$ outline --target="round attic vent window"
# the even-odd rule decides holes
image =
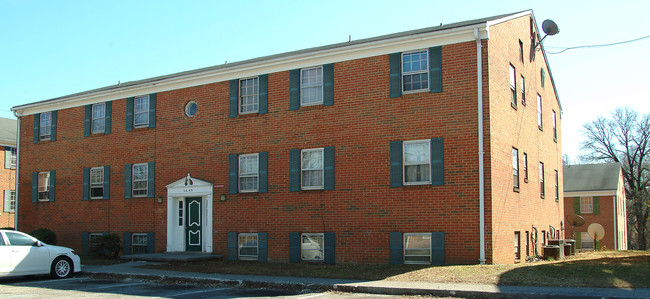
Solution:
[[[193,101],[191,101],[187,103],[185,107],[185,113],[188,117],[192,117],[196,114],[197,110],[197,103]]]

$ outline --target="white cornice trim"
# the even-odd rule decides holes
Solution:
[[[431,47],[474,41],[474,28],[478,28],[480,39],[489,39],[487,23],[484,23],[436,31],[371,41],[363,43],[296,54],[260,61],[253,61],[249,63],[237,64],[232,67],[226,67],[188,74],[172,75],[168,78],[112,89],[69,96],[50,101],[23,105],[12,108],[18,116],[23,116],[115,100],[147,94],[174,90],[226,81],[234,79],[278,72],[330,63],[333,63]]]
[[[576,191],[564,192],[564,197],[571,197],[590,196],[614,196],[617,194],[616,190],[606,190],[604,191]]]

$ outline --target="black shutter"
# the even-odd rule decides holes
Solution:
[[[390,98],[400,97],[402,92],[401,64],[401,53],[394,53],[389,55],[389,88]]]
[[[335,264],[335,249],[336,245],[335,238],[335,233],[333,232],[325,232],[324,235],[324,263],[327,264]]]
[[[83,168],[83,180],[82,189],[83,187],[82,194],[82,200],[86,201],[89,200],[89,193],[90,189],[89,185],[90,179],[90,168]]]
[[[132,164],[126,164],[125,167],[125,171],[124,175],[125,179],[124,184],[124,198],[127,199],[131,198],[132,194]]]
[[[293,263],[299,263],[301,259],[300,248],[300,233],[298,232],[290,232],[289,235],[289,247],[290,262]]]
[[[444,171],[443,138],[435,138],[430,140],[431,163],[432,185],[444,185]]]
[[[301,187],[300,186],[300,149],[291,149],[290,152],[290,191],[300,191]]]
[[[402,154],[402,141],[390,141],[390,181],[391,187],[399,187],[403,185],[403,177]]]
[[[324,190],[334,190],[335,188],[335,147],[325,147],[324,150]]]
[[[155,162],[148,162],[148,184],[147,197],[150,198],[155,198]]]
[[[156,111],[157,99],[157,95],[158,94],[154,93],[149,95],[149,101],[150,99],[149,106],[149,128],[155,128],[156,126]]]
[[[227,244],[228,252],[228,260],[232,261],[237,260],[238,256],[237,251],[237,233],[235,232],[228,232]]]
[[[110,166],[104,166],[104,173],[103,192],[103,199],[109,199],[110,197]]]
[[[57,111],[52,111],[51,114],[51,135],[50,140],[52,141],[56,141],[57,135]]]
[[[437,47],[433,47],[429,49],[429,74],[430,92],[432,93],[443,92],[442,81],[442,72],[441,65],[442,67],[441,47],[439,46]]]
[[[92,124],[91,125],[92,115],[92,104],[90,104],[85,106],[84,123],[84,137],[86,137],[90,136],[91,132],[91,128]]]
[[[82,232],[82,255],[87,256],[89,255],[89,233],[87,232]]]
[[[266,232],[261,232],[263,233],[258,233],[258,246],[259,250],[258,255],[258,261],[263,262],[267,262],[268,258],[268,236]]]
[[[237,79],[233,79],[235,80],[230,80],[229,89],[229,118],[233,118],[237,117],[238,113],[238,108],[239,86],[239,80]]]
[[[230,154],[229,157],[229,172],[228,170],[229,178],[229,194],[237,194],[238,192],[238,155],[236,154]]]
[[[295,69],[290,71],[289,88],[289,110],[295,110],[299,109],[300,105],[300,69]]]
[[[33,172],[32,175],[32,202],[34,202],[34,203],[38,201],[38,172]]]
[[[154,253],[155,251],[155,237],[154,232],[149,232],[145,235],[147,235],[147,253]]]
[[[259,158],[259,165],[258,163],[259,169],[259,192],[262,193],[268,192],[268,153],[266,152],[260,152],[258,156]]]
[[[112,102],[110,101],[105,103],[105,129],[104,133],[106,134],[110,134],[111,132],[111,128],[112,108]]]
[[[390,232],[390,242],[389,246],[390,252],[390,264],[403,264],[403,236],[401,232]]]
[[[55,176],[56,173],[53,169],[51,172],[50,170],[49,183],[49,201],[51,202],[55,201],[55,197],[56,175]]]
[[[130,255],[131,253],[131,241],[132,243],[131,237],[131,233],[127,232],[126,231],[123,235],[123,240],[124,246],[123,251],[124,255]]]
[[[258,76],[259,90],[258,88],[259,93],[258,98],[259,96],[259,108],[258,113],[260,114],[264,114],[268,113],[268,74],[264,74],[266,75],[260,75]]]
[[[323,67],[323,106],[332,106],[334,103],[334,75],[333,64],[324,64]]]
[[[40,114],[36,114],[34,115],[33,134],[34,132],[33,139],[33,143],[38,143],[40,131],[39,132],[40,126]]]
[[[131,97],[126,99],[126,131],[131,131],[133,130],[134,120],[134,99],[135,98]]]
[[[432,265],[445,265],[445,249],[444,242],[445,244],[444,232],[431,232],[431,247],[432,261]]]

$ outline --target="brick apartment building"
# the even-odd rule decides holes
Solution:
[[[561,108],[532,11],[516,13],[285,53],[121,84],[15,107],[20,122],[18,226],[23,231],[45,226],[55,231],[60,244],[87,251],[88,240],[99,233],[116,233],[123,239],[124,253],[145,252],[198,251],[221,254],[231,259],[290,262],[311,261],[330,263],[429,263],[433,264],[512,263],[541,250],[542,236],[559,235],[563,214],[560,118]]]
[[[16,152],[17,121],[14,119],[0,118],[0,146],[4,160],[3,167],[0,167],[0,190],[2,190],[2,200],[0,203],[0,228],[11,228],[15,227],[15,186]]]
[[[574,214],[579,215],[585,219],[585,224],[574,228],[569,220],[565,229],[567,238],[571,238],[572,231],[576,242],[576,248],[584,251],[605,248],[612,250],[627,250],[627,224],[626,199],[622,168],[619,163],[606,163],[601,164],[567,165],[563,166],[564,174],[564,198],[565,196],[564,209],[566,215]],[[593,239],[588,233],[588,226],[594,223],[600,224],[604,229],[603,239],[596,244]]]

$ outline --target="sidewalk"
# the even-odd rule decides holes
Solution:
[[[146,269],[137,267],[149,262],[127,262],[127,263],[105,266],[88,266],[84,265],[82,275],[93,276],[105,276],[115,278],[134,278],[147,280],[196,283],[204,283],[221,284],[244,287],[288,288],[301,290],[305,289],[321,291],[331,290],[375,294],[406,295],[422,295],[485,298],[616,298],[650,298],[650,289],[583,288],[487,285],[415,282],[377,281],[362,281],[338,279],[263,276],[247,275],[217,274],[194,273]]]

